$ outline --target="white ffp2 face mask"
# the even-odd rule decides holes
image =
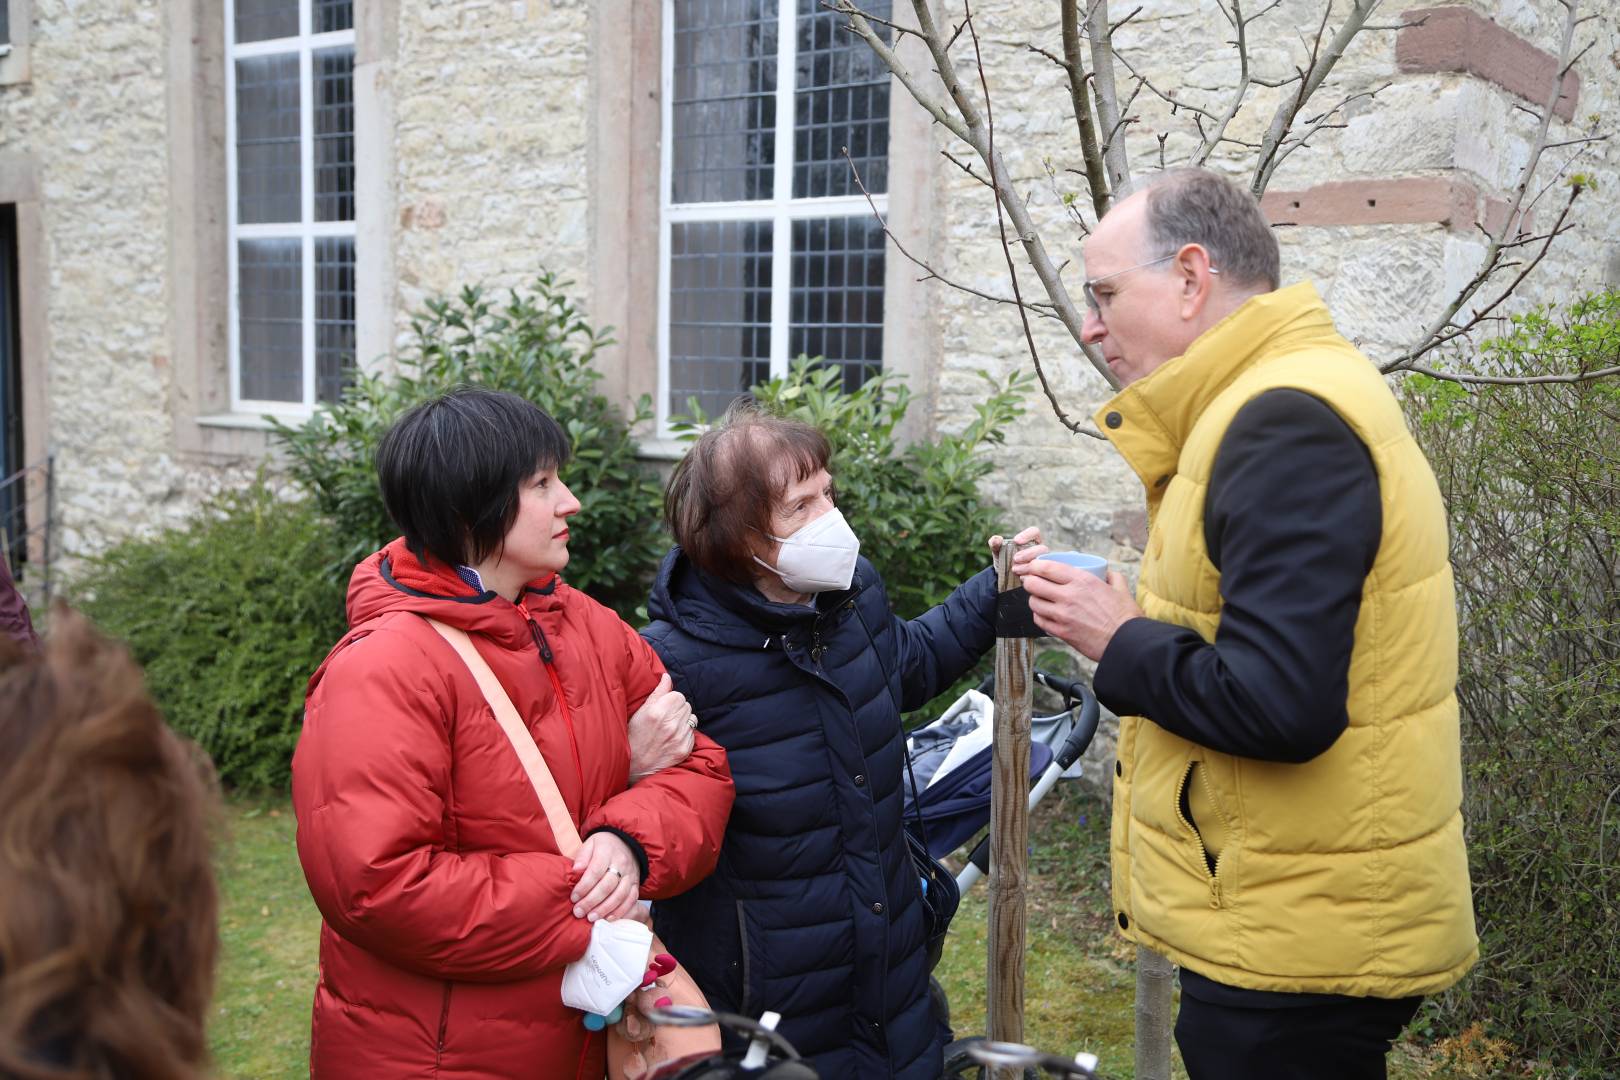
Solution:
[[[787,588],[800,593],[818,593],[824,591],[842,591],[850,587],[861,544],[838,509],[834,508],[784,538],[770,537],[781,544],[775,567],[755,556],[754,561],[777,574]]]

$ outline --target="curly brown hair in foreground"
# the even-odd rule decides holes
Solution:
[[[140,669],[125,648],[102,635],[84,617],[58,604],[42,654],[28,654],[8,641],[0,642],[0,1077],[42,1080],[135,1078],[163,1080],[202,1076],[207,1062],[205,1023],[217,946],[217,893],[211,865],[211,829],[217,798],[211,769],[202,755],[172,732],[147,694]]]

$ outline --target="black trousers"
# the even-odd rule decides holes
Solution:
[[[1420,999],[1335,998],[1285,1007],[1255,1007],[1213,1003],[1184,993],[1174,1033],[1191,1080],[1386,1080],[1386,1056],[1392,1044],[1416,1012]]]

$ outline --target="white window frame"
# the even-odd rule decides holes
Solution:
[[[229,362],[231,411],[298,418],[312,416],[316,402],[316,286],[315,241],[322,237],[356,238],[355,221],[315,222],[314,145],[314,95],[311,81],[313,53],[335,47],[356,47],[355,28],[312,35],[313,0],[299,0],[299,35],[241,44],[235,42],[234,0],[221,0],[225,10],[225,80],[229,291]],[[260,56],[295,53],[299,56],[300,102],[300,222],[246,224],[238,223],[236,123],[236,60]],[[239,341],[239,309],[238,240],[301,238],[302,372],[303,402],[242,398]]]
[[[778,0],[777,84],[775,98],[775,150],[772,199],[679,203],[672,201],[675,0],[663,0],[660,198],[661,204],[658,291],[658,387],[656,417],[658,436],[663,439],[674,437],[669,411],[670,367],[669,337],[671,226],[681,222],[773,222],[771,302],[770,371],[773,378],[788,372],[791,315],[792,223],[798,220],[871,215],[873,206],[886,218],[888,210],[888,193],[873,193],[871,205],[863,194],[809,198],[792,198],[796,107],[797,0]]]
[[[8,10],[8,41],[0,44],[0,86],[19,84],[30,81],[30,70],[29,59],[33,0],[0,0],[0,5]]]

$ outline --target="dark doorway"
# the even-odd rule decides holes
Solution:
[[[0,204],[0,545],[12,566],[17,567],[26,555],[26,493],[18,475],[24,466],[24,446],[19,299],[19,274],[16,207],[10,204]]]

